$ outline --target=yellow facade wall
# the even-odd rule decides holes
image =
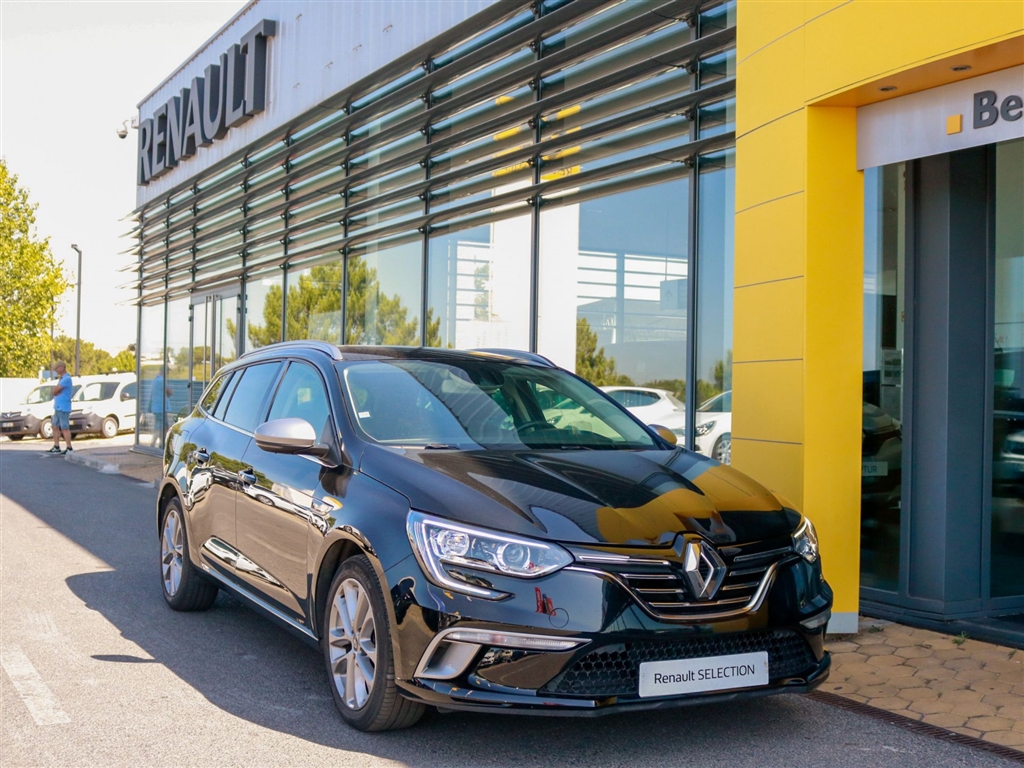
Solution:
[[[733,463],[786,497],[818,525],[826,575],[836,592],[834,632],[855,630],[859,588],[860,489],[862,396],[863,176],[856,169],[856,107],[1024,62],[1024,1],[1012,0],[738,0],[737,98]],[[972,72],[952,73],[951,63],[971,63]],[[897,91],[880,92],[881,85],[897,85]]]

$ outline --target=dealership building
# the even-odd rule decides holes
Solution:
[[[881,3],[868,0],[348,0],[254,0],[140,102],[132,286],[138,293],[139,450],[159,451],[166,426],[195,402],[215,371],[244,352],[279,340],[320,339],[339,343],[523,349],[537,352],[599,385],[622,387],[616,398],[637,412],[661,398],[685,404],[675,430],[683,444],[729,461],[815,520],[836,602],[830,631],[856,631],[858,611],[914,622],[969,621],[994,637],[1023,632],[1024,536],[1024,6],[1017,0]]]

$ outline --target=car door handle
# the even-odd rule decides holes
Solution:
[[[205,448],[199,448],[193,452],[193,457],[196,463],[201,465],[210,462],[210,455]]]
[[[238,471],[237,476],[240,483],[244,486],[249,486],[254,484],[257,482],[257,478],[252,469],[252,467]]]

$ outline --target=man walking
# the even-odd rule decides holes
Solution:
[[[53,390],[54,413],[52,419],[52,427],[54,444],[48,453],[53,454],[67,453],[72,451],[71,438],[69,427],[69,420],[73,387],[72,377],[67,372],[65,362],[57,361],[53,369],[59,379]],[[63,434],[67,450],[61,452],[60,445],[60,434]]]

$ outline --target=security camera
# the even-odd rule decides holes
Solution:
[[[117,131],[117,136],[121,139],[127,138],[128,132],[128,120],[124,120],[122,125]]]

